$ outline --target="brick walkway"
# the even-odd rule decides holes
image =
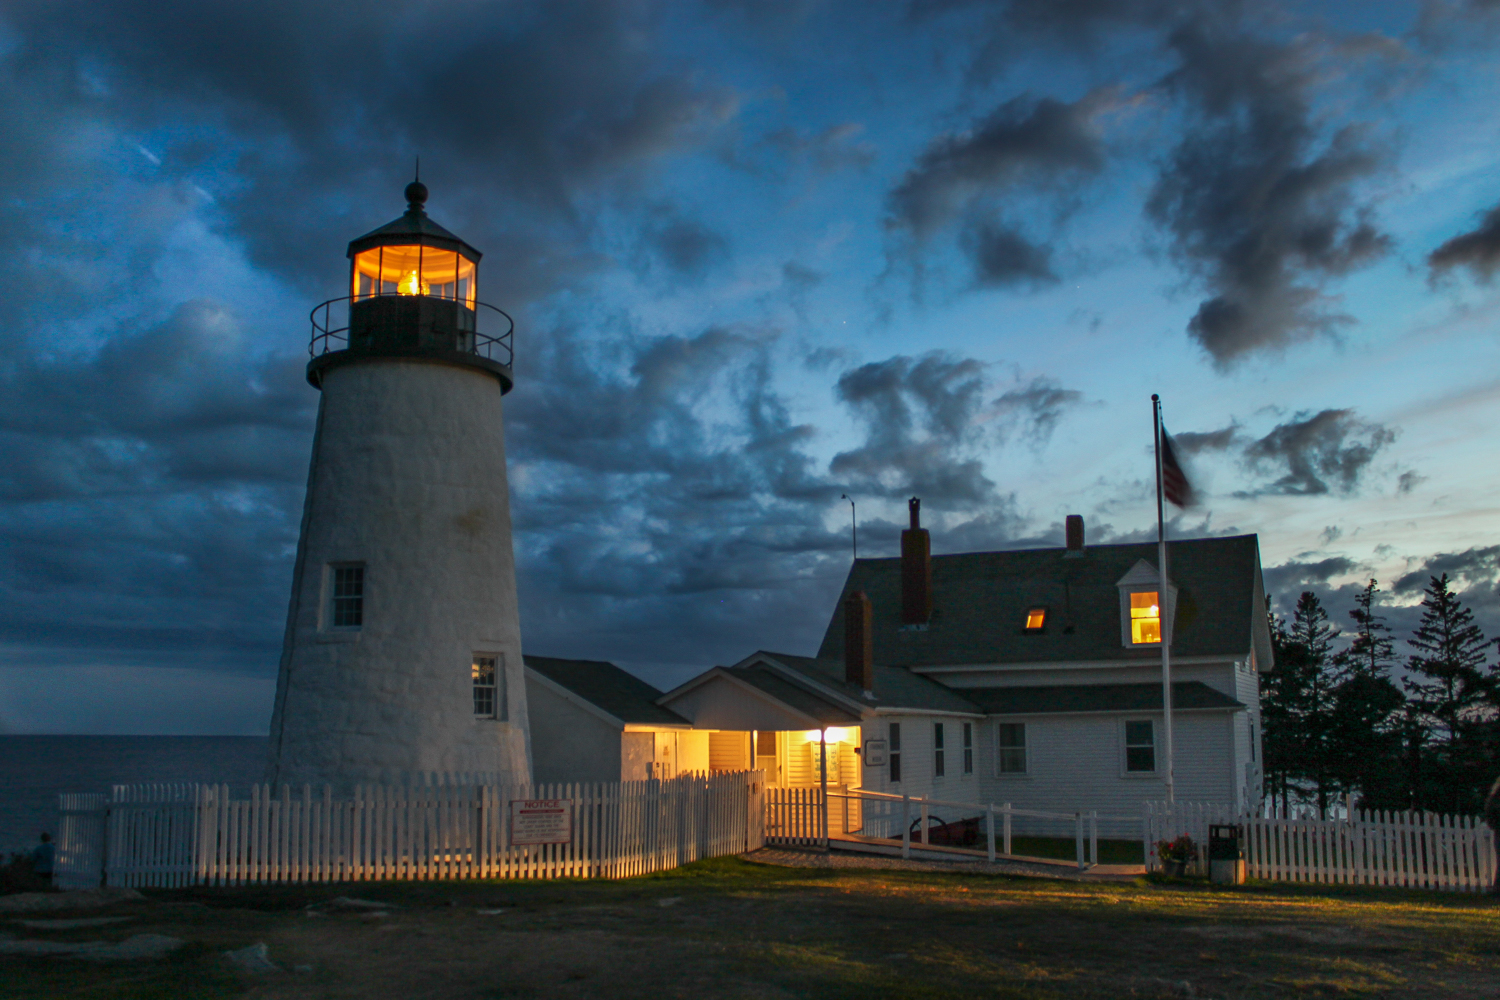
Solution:
[[[997,861],[956,859],[952,861],[921,860],[834,851],[825,854],[821,851],[774,847],[767,847],[740,856],[750,862],[788,867],[854,870],[901,870],[964,874],[1003,875],[1052,878],[1079,881],[1131,881],[1138,875],[1134,872],[1121,872],[1120,868],[1140,866],[1100,866],[1096,869],[1080,872],[1076,867],[1065,864],[1056,865],[1008,860]]]

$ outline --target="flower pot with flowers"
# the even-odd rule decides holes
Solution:
[[[1197,859],[1199,855],[1197,845],[1186,833],[1171,841],[1163,840],[1156,842],[1156,853],[1162,864],[1164,874],[1171,876],[1180,876],[1184,874],[1188,864]]]

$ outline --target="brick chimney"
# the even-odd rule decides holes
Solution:
[[[1065,554],[1065,558],[1081,558],[1084,554],[1085,543],[1084,522],[1081,515],[1067,515],[1065,533],[1067,550]]]
[[[845,674],[847,682],[859,685],[864,692],[874,691],[872,624],[872,605],[865,591],[856,591],[849,594],[844,603]]]
[[[931,583],[930,538],[928,531],[920,527],[920,500],[914,496],[909,502],[910,528],[901,534],[902,569],[902,621],[908,625],[926,624],[930,620],[932,610]]]

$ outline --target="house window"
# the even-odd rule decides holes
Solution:
[[[999,773],[1004,774],[1023,774],[1027,772],[1026,735],[1026,725],[1022,723],[1000,723],[998,727]]]
[[[506,692],[504,671],[500,666],[503,657],[493,654],[475,654],[472,659],[472,669],[474,712],[476,718],[503,720],[507,718]]]
[[[1135,773],[1150,773],[1156,771],[1153,723],[1149,720],[1125,721],[1126,772]]]
[[[330,565],[330,578],[328,620],[331,628],[356,629],[362,627],[364,564],[359,564]]]
[[[901,742],[900,723],[893,722],[889,723],[889,778],[892,783],[901,782]]]
[[[962,724],[963,774],[973,774],[973,724],[966,722]]]
[[[1035,607],[1028,610],[1025,622],[1025,630],[1029,632],[1041,631],[1045,625],[1046,611],[1045,607]]]
[[[944,723],[934,723],[933,731],[934,762],[934,777],[943,777],[945,774]]]
[[[1129,604],[1131,639],[1132,644],[1152,644],[1161,642],[1161,619],[1157,591],[1130,593]]]

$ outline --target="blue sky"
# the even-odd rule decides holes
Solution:
[[[921,495],[937,552],[1061,543],[1064,515],[1083,513],[1093,543],[1154,536],[1149,395],[1158,391],[1205,501],[1173,522],[1177,537],[1255,531],[1277,603],[1316,588],[1341,618],[1353,588],[1377,578],[1397,628],[1409,627],[1428,573],[1448,571],[1490,631],[1500,631],[1500,559],[1489,429],[1500,414],[1494,272],[1500,261],[1496,46],[1500,5],[1486,2],[1259,4],[1092,0],[1045,3],[720,3],[10,4],[0,18],[1,251],[10,262],[0,404],[0,732],[260,732],[267,722],[317,397],[303,380],[309,307],[342,291],[347,241],[395,217],[418,154],[433,217],[485,251],[479,295],[517,316],[517,386],[506,404],[525,643],[533,653],[613,659],[663,686],[761,647],[805,653],[817,645],[848,563],[848,492],[859,500],[861,554],[894,554],[906,496]]]

